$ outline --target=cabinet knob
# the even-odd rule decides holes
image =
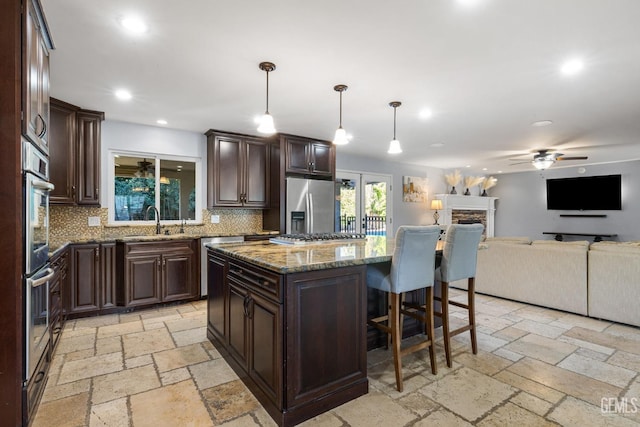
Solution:
[[[99,259],[100,255],[99,247],[96,247],[95,250],[96,263]]]

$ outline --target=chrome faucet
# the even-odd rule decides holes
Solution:
[[[143,219],[148,220],[149,218],[149,210],[153,209],[155,211],[156,225],[156,234],[161,234],[160,217],[160,215],[158,209],[154,206],[150,206],[146,209],[145,218]]]

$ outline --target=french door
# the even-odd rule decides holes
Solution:
[[[368,235],[385,235],[391,238],[393,234],[391,224],[392,205],[391,180],[391,175],[364,173],[338,170],[336,174],[337,193],[339,194],[338,213],[339,224],[335,227],[342,232],[364,233]]]

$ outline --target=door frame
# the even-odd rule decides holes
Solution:
[[[379,182],[387,182],[386,215],[385,224],[387,237],[393,237],[392,217],[393,215],[393,175],[389,174],[384,174],[365,171],[359,171],[338,169],[336,172],[336,182],[340,179],[347,179],[356,180],[356,214],[357,232],[362,232],[362,221],[364,214],[364,207],[366,194],[362,190],[367,181],[377,180]]]

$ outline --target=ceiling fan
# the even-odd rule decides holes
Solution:
[[[533,160],[529,161],[518,161],[521,159],[509,159],[512,161],[517,161],[517,163],[513,163],[510,165],[514,165],[526,163],[532,163],[536,169],[543,170],[548,168],[553,165],[556,161],[573,160],[585,160],[589,158],[586,156],[574,156],[568,157],[561,153],[550,153],[548,149],[538,150],[538,152],[533,156]]]

